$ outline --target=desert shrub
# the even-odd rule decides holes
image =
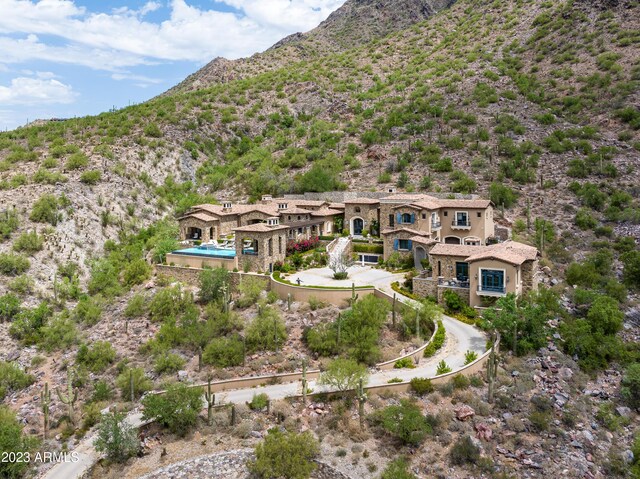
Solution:
[[[244,277],[242,283],[238,286],[238,290],[241,296],[236,301],[237,307],[244,308],[256,304],[264,288],[264,281],[255,277]]]
[[[166,287],[156,293],[149,305],[150,318],[154,321],[163,321],[170,318],[176,318],[186,316],[198,316],[198,310],[194,303],[192,295],[187,292],[183,292],[180,286]]]
[[[132,393],[132,385],[133,387],[133,397],[138,398],[148,391],[152,389],[153,385],[142,368],[126,368],[116,377],[116,386],[120,389],[123,400],[130,400]]]
[[[154,371],[158,374],[170,373],[174,373],[182,369],[186,362],[180,355],[172,353],[166,353],[158,356],[154,364]]]
[[[623,264],[623,280],[626,285],[633,288],[640,288],[640,251],[628,251],[622,254],[620,258]]]
[[[95,382],[93,392],[90,400],[93,402],[98,402],[110,400],[113,396],[113,392],[111,387],[107,381],[103,380],[98,380],[100,381]]]
[[[29,260],[23,256],[11,253],[0,253],[0,274],[10,276],[16,276],[21,274],[28,270],[30,266]]]
[[[9,329],[9,334],[20,341],[25,345],[31,345],[38,344],[41,339],[41,330],[47,323],[51,315],[51,310],[49,306],[46,302],[41,302],[36,308],[23,308],[15,317]]]
[[[35,230],[28,232],[23,233],[13,242],[13,249],[18,252],[25,252],[31,254],[42,250],[44,242],[44,240]]]
[[[126,286],[132,286],[141,284],[150,277],[152,270],[151,266],[143,259],[135,259],[127,264],[123,272],[123,281]]]
[[[16,415],[9,407],[2,405],[0,408],[0,450],[5,454],[16,454],[35,451],[38,442],[34,437],[23,434],[23,425],[16,417]],[[29,462],[25,461],[2,461],[0,464],[0,477],[10,479],[17,479],[25,475],[30,466]]]
[[[446,331],[443,324],[441,320],[438,320],[438,324],[437,328],[436,333],[433,339],[425,349],[424,354],[425,357],[430,357],[434,355],[443,345],[445,341],[446,337]]]
[[[399,405],[388,406],[373,413],[369,418],[373,424],[381,427],[385,432],[399,440],[404,444],[417,446],[423,442],[426,436],[432,432],[432,428],[426,418],[422,413],[418,405],[410,401],[402,399]]]
[[[583,230],[587,230],[592,229],[596,227],[598,223],[597,221],[589,211],[588,209],[584,208],[580,208],[577,212],[575,218],[575,223],[579,228]]]
[[[394,368],[399,369],[403,368],[407,368],[412,369],[416,367],[413,361],[410,357],[406,357],[398,360],[394,363]]]
[[[0,321],[10,321],[20,312],[21,308],[21,301],[16,295],[11,293],[8,293],[0,297]]]
[[[50,194],[44,194],[33,204],[30,216],[30,219],[35,222],[48,223],[55,226],[61,218],[58,211],[60,204],[59,199]]]
[[[101,180],[102,174],[99,170],[89,170],[82,173],[80,177],[80,182],[90,185],[95,185]]]
[[[633,408],[640,408],[640,363],[633,363],[627,367],[624,373],[621,384],[621,394],[626,403]]]
[[[324,306],[324,303],[320,300],[314,296],[310,296],[308,302],[309,302],[309,306],[312,311],[314,311]]]
[[[87,287],[89,294],[94,295],[99,293],[107,297],[117,296],[123,290],[118,280],[119,272],[115,265],[107,259],[102,259],[94,262],[91,267],[90,278]]]
[[[228,293],[230,293],[230,276],[228,271],[224,268],[217,268],[213,269],[205,269],[200,273],[199,280],[199,286],[200,288],[198,297],[200,301],[205,302],[220,301],[222,298],[224,288],[228,288]]]
[[[515,204],[517,200],[517,193],[509,187],[501,183],[495,182],[490,185],[489,191],[490,199],[495,205],[500,207],[509,208]]]
[[[78,333],[75,322],[65,315],[62,314],[55,317],[41,328],[41,338],[39,342],[39,346],[46,351],[49,352],[56,350],[65,350],[78,342]]]
[[[181,383],[169,385],[163,395],[148,395],[142,401],[144,408],[143,415],[143,419],[152,419],[156,421],[161,425],[168,428],[173,433],[182,436],[186,435],[195,425],[197,420],[198,415],[203,406],[202,391],[198,388],[191,388],[186,385]]]
[[[80,152],[77,152],[69,156],[69,157],[65,163],[65,168],[69,170],[73,170],[82,168],[87,166],[89,161],[88,157],[84,154]]]
[[[470,386],[470,382],[469,378],[464,375],[460,374],[456,374],[451,378],[451,382],[453,385],[454,389],[458,389],[462,390],[466,389]]]
[[[390,462],[381,474],[380,479],[417,479],[417,477],[408,470],[409,465],[406,459],[402,458],[397,458]]]
[[[469,364],[475,361],[478,357],[478,356],[477,352],[469,350],[465,352],[465,365]]]
[[[461,311],[466,304],[462,299],[460,295],[459,295],[453,291],[448,290],[443,293],[443,297],[446,309],[449,312],[457,312]]]
[[[467,435],[457,440],[451,448],[449,455],[451,461],[453,465],[462,466],[468,464],[477,464],[480,459],[481,452],[479,447],[475,445],[471,437]]]
[[[411,379],[410,384],[411,388],[414,392],[420,396],[423,396],[430,393],[434,391],[434,387],[430,379],[416,377]]]
[[[139,293],[133,296],[129,301],[124,311],[125,317],[130,318],[134,318],[143,316],[146,312],[146,306],[147,300],[145,296]]]
[[[34,291],[35,283],[34,279],[30,276],[26,274],[22,274],[10,280],[7,286],[10,291],[17,294],[23,295],[32,294]]]
[[[251,351],[259,351],[274,350],[283,345],[287,338],[287,332],[285,324],[277,310],[271,307],[266,306],[261,308],[258,314],[247,328],[246,333],[246,340],[247,348]]]
[[[443,360],[441,360],[438,364],[437,366],[436,375],[437,376],[445,374],[452,372],[452,370],[450,366]]]
[[[241,365],[244,360],[244,347],[242,341],[236,337],[227,338],[223,337],[219,338],[215,338],[205,347],[203,354],[203,362],[216,367],[221,368],[236,366]]]
[[[278,477],[289,479],[308,479],[316,467],[313,459],[319,455],[320,448],[317,442],[309,431],[299,434],[292,432],[283,432],[278,429],[274,428],[269,430],[263,442],[259,443],[255,449],[256,459],[248,465],[252,473],[263,479]]]
[[[86,344],[82,344],[78,350],[77,356],[76,358],[78,363],[86,367],[91,371],[95,373],[102,372],[111,364],[115,361],[116,355],[116,351],[110,343],[105,341],[97,341],[89,346]]]
[[[138,430],[129,423],[126,419],[126,414],[117,412],[114,412],[102,415],[94,444],[97,452],[105,453],[108,459],[115,462],[122,463],[131,457],[137,454],[140,448],[140,441],[138,437]]]
[[[84,295],[86,296],[81,297],[73,311],[73,318],[78,322],[86,324],[90,326],[96,324],[99,320],[101,316],[103,308],[103,300],[99,297],[93,297]]]
[[[0,361],[0,400],[4,400],[5,396],[11,393],[19,391],[29,386],[35,382],[35,378],[31,375],[23,371],[16,363],[10,362]]]
[[[402,333],[405,337],[413,336],[418,334],[417,327],[419,327],[420,338],[430,338],[435,328],[436,321],[440,320],[442,313],[442,308],[430,300],[424,300],[414,307],[402,306],[402,321],[399,325]]]
[[[269,398],[267,394],[263,393],[258,394],[254,394],[249,406],[253,410],[261,411],[266,408],[269,402]]]
[[[6,239],[10,238],[11,234],[19,227],[19,220],[17,212],[13,209],[8,209],[0,212],[0,240]]]

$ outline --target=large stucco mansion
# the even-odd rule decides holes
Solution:
[[[382,241],[382,257],[386,262],[391,256],[412,257],[415,267],[423,273],[414,279],[414,292],[442,299],[444,291],[453,290],[474,306],[482,306],[494,299],[512,292],[518,295],[537,288],[536,272],[539,253],[535,247],[507,240],[496,240],[493,204],[488,200],[474,197],[442,198],[426,194],[369,193],[353,193],[334,201],[296,197],[274,198],[265,195],[257,204],[235,204],[227,200],[220,205],[203,204],[193,207],[179,219],[181,240],[185,243],[198,243],[198,247],[178,251],[168,256],[168,261],[195,267],[203,265],[243,268],[258,271],[271,271],[276,263],[284,261],[288,242],[342,233],[357,241],[378,236]],[[378,262],[378,254],[360,254],[359,261],[371,263]]]

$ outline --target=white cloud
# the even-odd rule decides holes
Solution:
[[[345,0],[221,0],[226,4],[242,11],[243,15],[213,10],[204,10],[190,5],[184,0],[169,0],[170,18],[160,23],[153,23],[142,19],[147,13],[157,10],[162,6],[159,2],[149,1],[138,10],[118,9],[108,13],[91,13],[69,0],[0,0],[0,49],[3,53],[3,62],[12,63],[41,60],[80,65],[102,70],[116,71],[133,66],[166,61],[183,61],[206,62],[217,56],[236,58],[265,49],[287,34],[311,29],[342,4]],[[48,34],[64,41],[62,45],[50,45],[38,39]]]
[[[150,84],[159,84],[163,82],[162,79],[147,77],[148,76],[126,73],[115,73],[111,75],[111,78],[117,81],[128,80],[133,80],[139,82],[145,86],[147,86]]]
[[[19,77],[11,80],[10,86],[4,86],[0,85],[0,103],[6,105],[31,105],[54,104],[66,104],[74,102],[76,95],[71,86],[54,79],[47,79],[23,77]]]

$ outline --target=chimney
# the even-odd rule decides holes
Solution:
[[[273,199],[272,195],[268,194],[264,194],[266,195],[262,195],[262,202],[265,203],[271,202]]]
[[[232,207],[232,202],[228,201],[224,201],[222,204],[224,212],[225,211],[230,211]]]
[[[288,203],[279,203],[278,206],[278,210],[286,210],[288,207]]]
[[[269,217],[271,218],[267,218],[267,224],[270,228],[271,227],[279,226],[279,218],[277,217]]]

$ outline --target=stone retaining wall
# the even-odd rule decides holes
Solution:
[[[155,265],[156,273],[161,274],[180,282],[193,286],[199,286],[199,277],[202,270],[201,268],[189,268],[176,266],[160,265]],[[250,273],[235,272],[229,271],[231,286],[235,289],[242,280],[247,277],[256,278],[264,282],[264,286],[265,290],[269,290],[270,281],[270,277],[265,275]]]
[[[430,297],[437,298],[437,281],[435,281],[431,278],[419,277],[413,277],[413,293],[421,297]]]
[[[193,479],[250,479],[250,474],[247,463],[255,458],[253,450],[243,449],[199,457],[179,462],[163,467],[141,477],[140,479],[174,479],[178,478]],[[311,476],[312,479],[351,479],[350,477],[336,470],[329,465],[321,461],[316,461],[317,468]]]

